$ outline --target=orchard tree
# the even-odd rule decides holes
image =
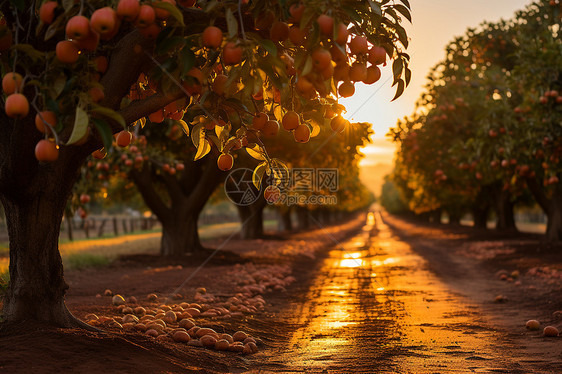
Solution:
[[[215,148],[227,156],[233,148],[231,144],[248,134],[250,112],[246,110],[254,95],[274,91],[278,103],[288,109],[297,101],[312,101],[338,93],[347,96],[353,93],[353,80],[373,81],[379,67],[389,56],[393,61],[397,95],[401,94],[410,77],[408,55],[403,52],[409,42],[400,21],[411,18],[407,1],[329,1],[325,2],[229,1],[146,1],[122,0],[118,2],[96,1],[27,2],[12,0],[1,4],[0,42],[5,110],[1,112],[0,169],[0,199],[5,207],[10,241],[10,283],[3,304],[3,318],[9,322],[33,319],[68,327],[85,325],[74,318],[65,306],[64,295],[68,287],[64,280],[58,240],[62,215],[81,166],[92,152],[101,157],[111,145],[112,136],[148,116],[156,122],[168,111],[165,107],[188,96],[188,106],[195,106],[206,112],[189,131],[197,149],[195,158],[200,159]],[[261,130],[262,134],[275,135],[278,124],[272,120]],[[220,136],[206,126],[210,122],[231,130]],[[332,69],[344,80],[338,87]],[[185,109],[176,107],[169,112],[178,113]]]

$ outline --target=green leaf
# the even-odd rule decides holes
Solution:
[[[125,129],[126,125],[124,118],[117,112],[109,108],[101,106],[95,106],[94,108],[90,110],[90,113],[102,116],[112,120],[116,122],[122,126]]]
[[[408,86],[411,80],[412,71],[407,67],[405,69],[405,76],[406,86]]]
[[[405,85],[403,80],[401,78],[398,82],[398,84],[395,96],[394,97],[391,101],[393,101],[397,99],[397,98],[401,96],[404,91]]]
[[[102,139],[105,149],[107,150],[111,148],[113,140],[112,131],[110,126],[105,120],[97,118],[92,118],[91,120],[94,124]]]
[[[411,23],[412,21],[411,15],[409,10],[405,6],[398,4],[394,6],[394,10],[395,9],[401,14]]]
[[[38,61],[43,59],[44,55],[43,53],[35,49],[32,45],[28,44],[14,44],[13,48],[25,54],[32,59],[35,64]]]
[[[258,42],[262,48],[263,47],[268,53],[274,57],[277,57],[277,49],[274,43],[270,40],[266,39],[261,39],[261,37],[258,41]]]
[[[191,49],[187,48],[183,48],[180,53],[179,56],[179,66],[181,70],[181,75],[182,77],[186,75],[195,65],[196,59],[195,55]]]
[[[44,40],[46,41],[50,39],[54,36],[56,35],[59,30],[62,30],[64,21],[65,21],[65,17],[62,15],[58,17],[57,17],[55,21],[51,24],[49,26],[45,32]]]
[[[74,6],[77,3],[73,0],[62,0],[62,2],[63,8],[65,12],[69,12]]]
[[[211,150],[211,145],[209,141],[204,137],[204,132],[202,137],[199,143],[200,145],[201,146],[197,147],[197,152],[195,156],[194,161],[196,161],[202,158],[208,154]]]
[[[173,36],[166,38],[159,42],[158,42],[154,52],[157,54],[165,54],[171,52],[175,47],[186,44],[185,43],[185,41],[183,37],[179,36]]]
[[[261,182],[264,174],[268,168],[268,166],[267,162],[263,162],[259,164],[258,164],[254,170],[252,177],[252,181],[255,187],[259,190],[261,190]]]
[[[87,133],[88,128],[89,120],[88,114],[81,108],[77,106],[74,123],[71,135],[69,139],[66,144],[69,145],[77,142],[83,138]]]
[[[54,80],[52,88],[54,89],[55,93],[55,98],[56,98],[61,94],[65,87],[66,83],[66,76],[62,73]]]
[[[397,23],[394,24],[394,25],[400,41],[404,46],[406,48],[408,47],[409,43],[409,42],[406,31],[405,30],[402,26]]]
[[[393,68],[393,74],[395,83],[400,77],[401,77],[404,66],[403,64],[403,60],[399,58],[398,58],[394,60],[392,70]]]
[[[169,12],[171,16],[175,18],[182,26],[184,25],[183,16],[180,10],[173,4],[159,1],[160,2],[153,2],[149,5],[155,8],[163,9]]]
[[[368,0],[372,10],[376,14],[380,17],[382,17],[382,11],[380,6],[372,0]]]
[[[263,152],[259,146],[260,145],[256,145],[253,147],[245,147],[246,152],[252,157],[255,159],[260,160],[265,160],[265,158]]]
[[[177,121],[180,126],[185,134],[189,137],[190,133],[189,127],[187,123],[186,122],[182,120],[179,120]]]
[[[205,127],[204,123],[199,123],[194,126],[191,132],[191,136],[192,142],[197,149],[199,146],[200,141],[202,133],[204,138],[204,135]]]
[[[230,37],[230,38],[234,38],[238,33],[238,22],[235,17],[231,8],[227,8],[226,11],[226,18],[228,33]]]
[[[410,4],[408,0],[398,0],[401,1],[408,9],[412,9],[411,8]]]
[[[302,70],[301,76],[305,76],[311,72],[313,67],[313,62],[311,56],[308,56],[306,60],[305,61],[304,66]]]

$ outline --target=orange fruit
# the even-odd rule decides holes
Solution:
[[[29,112],[29,103],[26,97],[23,94],[15,93],[10,95],[6,98],[5,105],[5,111],[8,116],[12,118],[22,118],[26,116]]]
[[[93,152],[92,155],[95,159],[102,159],[106,157],[107,153],[107,152],[104,147]]]
[[[330,125],[333,131],[338,133],[343,132],[348,122],[348,121],[341,116],[339,115],[338,115],[331,119]]]
[[[116,142],[118,146],[123,147],[127,147],[130,143],[132,138],[131,134],[132,135],[129,131],[122,131],[118,133],[116,137]]]
[[[294,137],[295,141],[301,143],[305,143],[309,141],[311,133],[310,129],[307,125],[301,124],[294,131]]]
[[[334,41],[340,45],[345,45],[347,42],[349,35],[349,31],[346,26],[342,23],[338,23],[336,27],[336,33],[334,36]]]
[[[170,15],[169,11],[161,8],[155,8],[155,12],[156,18],[160,19],[161,20],[166,20]],[[176,4],[175,0],[162,0],[163,2],[168,3],[175,6]]]
[[[214,49],[218,48],[222,44],[223,34],[219,28],[215,26],[209,26],[205,28],[202,34],[202,43],[204,47],[214,48]]]
[[[218,74],[214,80],[212,86],[212,90],[219,95],[223,95],[225,92],[225,86],[228,79],[227,75],[222,74]]]
[[[263,112],[258,112],[254,117],[252,121],[252,125],[254,129],[258,130],[262,130],[264,127],[267,121],[269,121],[269,118],[267,114]]]
[[[300,124],[300,120],[299,116],[296,112],[292,111],[288,111],[283,117],[282,120],[282,124],[284,129],[288,131],[290,131],[296,129]]]
[[[349,71],[349,76],[350,80],[355,82],[359,81],[363,81],[368,78],[367,77],[367,69],[364,63],[362,63],[358,61],[357,61],[352,64],[352,65]]]
[[[324,69],[321,72],[322,77],[326,80],[331,78],[333,76],[334,72],[334,67],[330,60],[330,64]]]
[[[322,48],[318,48],[313,52],[311,58],[312,56],[313,65],[317,70],[321,71],[328,67],[331,63],[331,57],[332,59],[330,52],[327,50]]]
[[[333,28],[334,22],[333,18],[325,14],[322,14],[317,18],[317,22],[319,26],[319,28],[322,34],[326,35],[331,36],[333,32]]]
[[[78,49],[92,52],[96,50],[98,46],[100,38],[100,36],[97,32],[91,31],[85,38],[78,40],[74,41]]]
[[[102,87],[99,86],[95,86],[91,88],[90,89],[88,92],[93,102],[97,103],[101,101],[105,98],[105,95]]]
[[[229,154],[225,154],[223,153],[218,157],[217,162],[218,168],[223,171],[226,171],[232,169],[234,162],[233,156]]]
[[[343,63],[339,63],[335,66],[333,75],[334,79],[336,82],[349,80],[349,78],[350,66],[345,62],[341,62]]]
[[[67,23],[65,29],[66,33],[70,39],[77,40],[84,39],[89,35],[90,31],[90,23],[89,19],[81,15],[77,15],[70,18]]]
[[[59,152],[57,145],[55,143],[45,139],[41,139],[37,144],[35,148],[35,155],[37,160],[41,162],[52,162],[57,160]]]
[[[140,33],[144,36],[143,37],[149,40],[155,40],[158,36],[161,31],[161,29],[159,25],[155,23],[153,23],[145,27],[139,29]]]
[[[79,51],[78,46],[74,43],[70,41],[65,40],[57,43],[56,48],[56,55],[59,61],[66,64],[73,64],[78,60],[79,56]]]
[[[51,111],[44,111],[39,114],[36,115],[35,120],[35,125],[38,130],[42,133],[45,133],[51,130],[45,125],[44,121],[48,123],[51,127],[55,127],[57,122],[57,118],[55,113]]]
[[[349,97],[353,95],[355,92],[354,84],[349,81],[343,81],[345,82],[341,83],[338,89],[338,93],[343,97]]]
[[[357,36],[353,38],[349,44],[349,46],[351,53],[355,55],[368,53],[368,45],[367,38],[364,36]]]
[[[140,11],[140,4],[139,0],[120,0],[117,7],[117,15],[123,19],[130,22],[134,21],[137,17]]]
[[[96,32],[101,35],[105,35],[109,34],[113,32],[116,26],[116,22],[117,16],[116,12],[110,7],[104,7],[93,11],[90,21],[91,28]]]
[[[313,84],[306,77],[300,76],[302,77],[299,77],[295,85],[296,89],[301,93],[309,93],[315,90]]]
[[[56,1],[47,1],[41,5],[39,12],[39,17],[42,22],[47,25],[51,24],[54,20],[54,15],[55,9],[58,5]]]
[[[274,42],[280,42],[285,40],[288,39],[289,35],[289,27],[286,23],[279,21],[277,21],[272,24],[270,31],[270,39]]]
[[[223,50],[223,63],[227,65],[234,65],[239,64],[242,60],[243,55],[243,51],[242,47],[232,42],[228,42],[225,46]]]
[[[149,120],[154,123],[159,123],[163,122],[165,116],[164,111],[163,109],[154,112],[148,116]]]
[[[300,46],[304,45],[306,38],[307,34],[306,30],[302,30],[297,26],[292,26],[289,30],[288,39],[296,46]]]
[[[278,122],[274,120],[268,120],[265,124],[262,131],[263,134],[268,137],[272,137],[277,135],[280,127]]]
[[[289,9],[289,12],[292,18],[292,21],[296,23],[300,22],[302,18],[305,8],[304,4],[300,3],[295,3],[294,5],[293,3]]]
[[[23,77],[19,73],[9,72],[3,77],[2,84],[2,88],[5,94],[8,95],[18,92],[22,89]]]
[[[372,84],[376,82],[380,79],[381,75],[381,71],[380,70],[377,66],[373,65],[368,68],[367,69],[367,77],[362,81],[366,84]]]
[[[139,12],[137,17],[135,21],[135,25],[140,28],[149,26],[151,24],[155,22],[156,15],[155,12],[154,8],[149,5],[143,4],[139,7]]]
[[[340,49],[337,45],[333,45],[330,50],[332,58],[333,61],[337,63],[342,62],[347,62],[348,58],[347,57],[347,53],[345,50],[345,45],[344,47]]]
[[[93,61],[95,65],[95,70],[98,72],[102,73],[102,74],[106,72],[108,67],[108,61],[107,57],[103,56],[96,56]]]
[[[386,50],[383,48],[379,46],[374,46],[369,50],[368,55],[368,60],[371,64],[376,65],[383,64],[386,60]]]

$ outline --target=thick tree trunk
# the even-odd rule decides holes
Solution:
[[[511,192],[502,189],[497,190],[496,196],[496,200],[495,209],[497,218],[496,223],[496,230],[501,231],[517,231],[514,218],[514,203],[511,199]]]
[[[448,212],[449,221],[448,222],[449,225],[460,225],[461,215],[457,212]]]
[[[179,220],[174,220],[162,222],[162,232],[161,247],[160,254],[166,256],[179,256],[188,253],[195,253],[204,249],[200,241],[197,222],[199,214],[190,214],[187,211],[188,215],[185,219]]]
[[[289,232],[293,230],[291,211],[290,207],[288,208],[280,208],[278,211],[278,226],[280,231],[284,231]]]
[[[15,322],[25,320],[36,320],[62,327],[80,327],[94,329],[74,317],[65,306],[64,296],[68,286],[64,280],[62,260],[58,248],[58,243],[63,215],[73,185],[78,175],[78,170],[86,155],[71,155],[61,152],[59,161],[48,165],[35,165],[21,174],[22,181],[16,177],[13,184],[2,184],[0,198],[5,210],[10,246],[10,263],[9,267],[10,281],[3,304],[3,319],[8,322]]]
[[[244,206],[237,206],[238,211],[240,220],[242,225],[241,226],[240,235],[242,239],[255,239],[262,238],[264,234],[263,225],[263,212],[265,205],[260,204],[258,199],[258,202],[250,205]]]
[[[473,226],[476,228],[487,229],[487,223],[490,207],[489,199],[488,198],[488,194],[485,188],[482,188],[476,197],[473,207],[472,206]]]
[[[310,228],[309,212],[306,207],[302,207],[298,206],[296,212],[297,210],[297,225],[299,230],[306,230]]]
[[[551,199],[551,203],[547,215],[548,218],[546,235],[548,241],[553,242],[562,242],[562,186],[559,182],[555,187],[555,190]]]

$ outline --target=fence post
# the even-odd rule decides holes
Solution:
[[[115,217],[113,217],[113,227],[114,235],[117,236],[119,235],[118,231],[118,227],[117,218]]]

